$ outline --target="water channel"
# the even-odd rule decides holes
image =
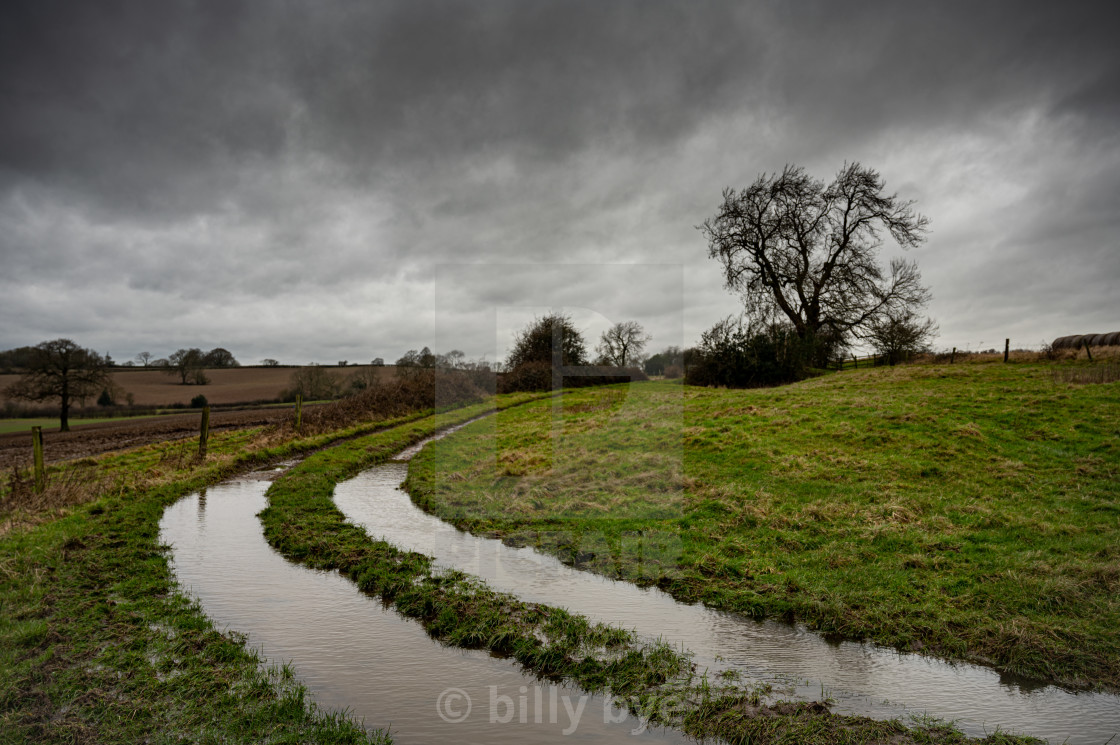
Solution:
[[[317,703],[333,710],[347,710],[370,729],[389,727],[395,743],[597,743],[688,742],[673,730],[648,728],[603,696],[589,696],[576,689],[548,684],[523,673],[514,662],[481,652],[444,647],[429,637],[418,623],[399,616],[376,599],[360,593],[353,583],[334,572],[316,571],[288,562],[266,544],[257,515],[266,505],[267,474],[251,474],[182,498],[166,510],[160,524],[161,542],[172,546],[172,566],[179,584],[199,601],[218,627],[240,631],[272,664],[290,663]]]

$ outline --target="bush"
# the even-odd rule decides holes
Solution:
[[[308,435],[346,427],[355,423],[401,416],[421,410],[473,403],[482,400],[493,391],[493,375],[488,390],[481,376],[473,372],[431,369],[418,369],[407,378],[396,377],[374,382],[356,394],[325,405],[304,409],[300,434]]]
[[[703,334],[699,347],[688,354],[685,376],[686,384],[740,388],[777,385],[800,380],[808,376],[807,363],[815,347],[808,345],[790,328],[776,324],[769,325],[759,332],[739,321],[728,318],[718,323]]]
[[[202,408],[208,405],[208,400],[204,395],[200,394],[192,398],[189,405],[193,408]]]
[[[649,380],[648,376],[640,369],[636,367],[621,368],[613,366],[587,366],[561,367],[560,383],[563,388],[570,388],[612,384],[617,383]],[[553,366],[547,362],[527,362],[498,377],[498,393],[522,391],[553,391]]]

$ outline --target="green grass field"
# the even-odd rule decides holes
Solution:
[[[465,528],[539,546],[571,563],[644,584],[656,584],[682,599],[758,616],[801,620],[824,633],[993,665],[1008,672],[1077,687],[1120,687],[1120,383],[1077,386],[1056,382],[1052,365],[990,363],[849,370],[782,388],[750,390],[689,389],[666,382],[568,392],[561,404],[545,401],[510,410],[430,446],[412,465],[408,485],[417,504]]]
[[[28,431],[35,426],[40,426],[46,431],[52,430],[57,431],[60,425],[59,417],[52,418],[28,418],[0,419],[0,434],[23,431]],[[116,421],[120,421],[121,417],[111,417],[109,418],[96,418],[70,419],[71,430],[85,425]],[[149,418],[145,416],[133,418]]]
[[[586,620],[543,606],[529,607],[455,574],[431,575],[428,558],[393,550],[345,524],[330,498],[334,482],[388,456],[441,423],[460,421],[485,408],[476,406],[425,419],[420,411],[398,419],[361,422],[344,429],[303,438],[265,430],[215,432],[206,461],[198,460],[194,442],[168,442],[49,466],[47,492],[34,497],[24,475],[0,484],[0,735],[0,742],[120,742],[189,740],[203,742],[385,742],[385,732],[366,732],[344,715],[315,708],[289,669],[267,670],[235,630],[220,632],[175,584],[157,530],[162,510],[181,496],[257,465],[319,450],[270,489],[270,507],[263,516],[269,540],[293,561],[337,568],[423,622],[430,632],[450,643],[488,647],[512,654],[538,673],[559,672],[586,687],[631,692],[633,707],[699,736],[715,736],[734,741],[838,744],[844,742],[963,743],[969,740],[949,726],[934,722],[915,725],[835,715],[811,704],[764,705],[753,691],[730,691],[681,670],[680,655],[661,646],[637,647],[626,633],[593,628]],[[503,445],[514,430],[551,422],[552,405],[560,405],[571,428],[589,433],[603,421],[634,419],[632,428],[680,443],[682,387],[665,384],[626,390],[581,391],[480,421],[499,424]],[[672,505],[672,499],[637,498],[656,482],[649,474],[636,476],[625,512],[634,524],[679,518],[643,516],[642,500]],[[583,470],[569,475],[585,481],[589,450],[555,453]],[[591,642],[617,646],[614,653],[598,661],[581,655]],[[661,493],[687,492],[697,485],[682,472]],[[503,466],[515,470],[535,468],[515,447]],[[1029,739],[995,733],[981,743],[1026,743]],[[573,512],[597,513],[593,498],[583,493]],[[617,477],[642,456],[634,449],[618,462]],[[531,394],[501,396],[500,406],[527,402]],[[662,447],[651,462],[663,469],[672,454]],[[619,447],[651,442],[640,435]],[[688,508],[687,496],[669,512]]]

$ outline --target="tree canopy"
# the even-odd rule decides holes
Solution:
[[[568,315],[560,313],[553,313],[536,319],[518,333],[512,350],[507,360],[507,367],[511,370],[528,363],[545,363],[566,366],[587,365],[585,340]]]
[[[180,375],[182,385],[191,383],[206,385],[209,381],[204,372],[205,362],[205,355],[200,348],[181,348],[168,356],[168,367],[166,371],[169,375]]]
[[[27,372],[15,383],[7,388],[6,392],[9,397],[35,401],[60,400],[60,431],[69,431],[68,415],[72,401],[81,401],[94,396],[112,386],[105,359],[95,351],[81,347],[69,339],[61,338],[51,341],[45,341],[32,348],[25,361]]]
[[[717,213],[699,226],[709,243],[709,256],[722,264],[726,288],[742,294],[748,315],[764,320],[785,319],[803,341],[839,342],[850,336],[864,337],[875,322],[925,304],[930,296],[913,261],[892,258],[887,271],[881,266],[877,255],[886,234],[904,249],[922,244],[929,220],[914,210],[914,203],[885,193],[885,182],[875,170],[854,163],[845,165],[829,185],[808,176],[803,168],[787,165],[780,174],[761,174],[752,185],[738,192],[727,188]]]
[[[646,333],[641,325],[636,321],[617,322],[601,334],[600,342],[596,350],[603,362],[620,367],[625,367],[636,362],[652,337]]]

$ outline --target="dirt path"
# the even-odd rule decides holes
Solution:
[[[73,459],[156,442],[197,437],[200,423],[200,413],[196,412],[141,419],[125,419],[97,424],[81,425],[79,419],[71,432],[44,431],[44,452],[47,462]],[[214,411],[211,415],[211,431],[217,431],[259,426],[276,422],[293,415],[289,407],[268,408],[230,411]],[[30,432],[0,433],[0,469],[9,470],[12,465],[29,466],[32,460]]]

